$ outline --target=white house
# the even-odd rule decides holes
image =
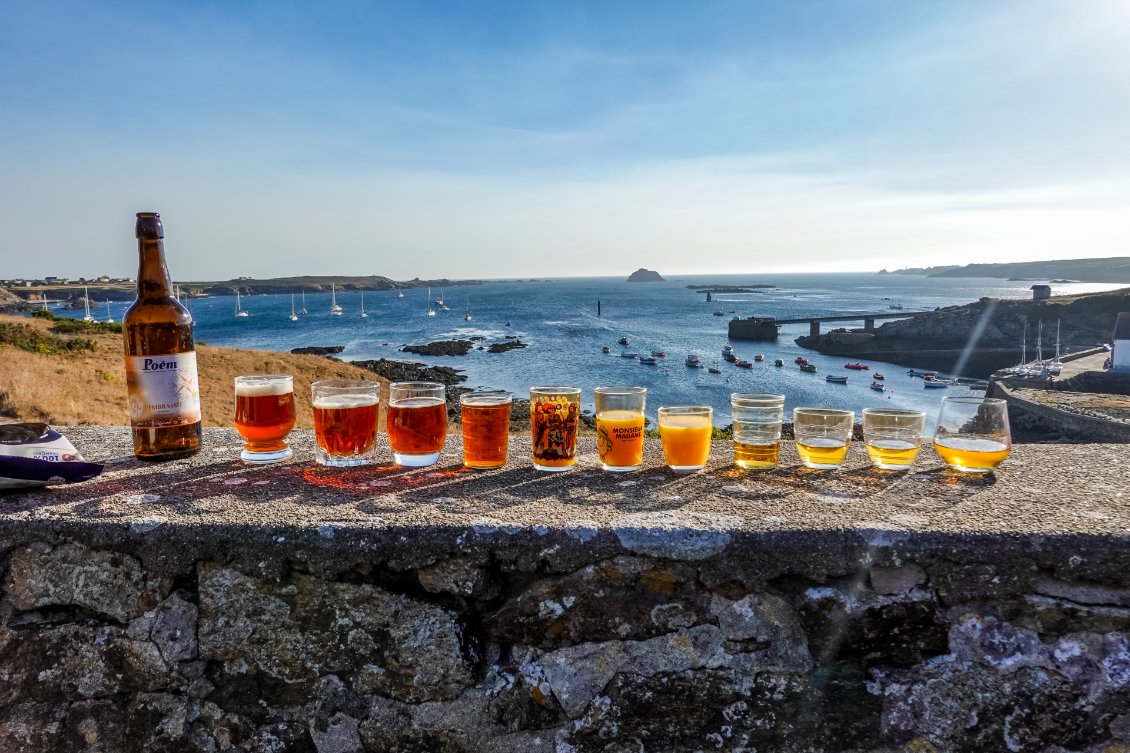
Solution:
[[[1130,373],[1130,312],[1123,312],[1118,314],[1112,338],[1113,351],[1111,355],[1111,372]]]

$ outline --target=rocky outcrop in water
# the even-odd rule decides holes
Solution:
[[[383,359],[375,360],[365,360],[351,361],[352,365],[366,369],[393,382],[414,381],[428,381],[437,382],[450,387],[466,380],[466,376],[456,369],[443,366],[432,366],[423,364]]]
[[[631,274],[626,281],[631,282],[664,282],[665,280],[658,272],[644,268],[640,268]]]
[[[323,356],[340,353],[344,351],[344,346],[337,345],[335,346],[312,346],[295,348],[290,351],[292,354],[311,355],[319,355]]]
[[[464,356],[473,348],[474,344],[470,339],[457,339],[455,340],[437,341],[421,345],[406,345],[401,347],[400,351],[422,355],[437,356]]]
[[[527,348],[529,344],[515,339],[491,344],[487,349],[487,352],[492,353],[499,353],[511,350]]]

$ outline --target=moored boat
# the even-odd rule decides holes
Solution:
[[[611,353],[611,349],[610,346],[602,346],[602,353]]]
[[[655,351],[651,351],[651,356],[658,358],[662,358],[667,356],[667,353],[663,351]]]
[[[649,356],[640,356],[638,361],[642,364],[651,365],[657,365],[658,361],[657,357]]]
[[[829,374],[826,377],[826,382],[840,384],[847,384],[848,378],[847,376]]]
[[[776,358],[773,364],[777,367],[783,367],[784,365],[784,360],[780,358]]]
[[[809,373],[814,373],[818,370],[815,364],[807,363],[807,362],[800,365],[800,370]]]
[[[906,372],[908,376],[914,377],[937,376],[936,372],[931,371],[914,369],[912,368]]]
[[[712,366],[708,368],[708,372],[714,374],[720,374],[722,373],[720,368]]]
[[[802,366],[808,363],[808,359],[799,356],[793,361],[797,364]]]
[[[946,388],[950,385],[947,382],[939,380],[933,380],[931,381],[924,381],[924,388],[931,389],[941,389]]]
[[[857,370],[869,370],[870,367],[868,365],[856,362],[857,363],[849,363],[844,365],[844,369]]]
[[[886,377],[882,374],[877,372],[873,374],[873,379],[879,381],[884,381]]]
[[[753,364],[749,361],[739,359],[735,361],[735,366],[748,369],[752,368]]]
[[[624,351],[620,354],[622,358],[635,359],[640,356],[634,352]]]
[[[700,368],[702,367],[700,358],[695,354],[687,354],[685,361],[685,365],[692,368]]]
[[[762,362],[765,361],[765,355],[761,353],[755,355],[754,360],[754,361],[758,362]]]
[[[873,381],[870,385],[870,389],[881,392],[885,391],[885,385],[881,383]]]
[[[630,341],[627,337],[621,337],[618,341],[619,344],[624,346],[628,345]]]

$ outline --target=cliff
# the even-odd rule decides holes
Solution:
[[[1027,262],[970,264],[962,266],[944,266],[895,270],[895,274],[923,275],[933,277],[981,277],[1026,280],[1048,280],[1058,278],[1089,282],[1103,282],[1130,283],[1130,257],[1100,258],[1039,261]]]
[[[658,272],[650,270],[644,268],[640,268],[631,274],[626,281],[631,282],[664,282],[665,280]]]
[[[1045,356],[1053,355],[1057,322],[1061,325],[1060,337],[1062,350],[1077,350],[1109,340],[1117,313],[1130,310],[1130,288],[1107,293],[1056,297],[1042,301],[984,299],[968,305],[951,307],[884,324],[873,332],[838,330],[824,334],[797,338],[796,344],[825,354],[877,360],[985,378],[994,370],[1019,363],[1025,324],[1027,320],[1028,358],[1034,358],[1039,322],[1043,322],[1043,346]]]

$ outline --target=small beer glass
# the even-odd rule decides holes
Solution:
[[[701,470],[705,467],[710,453],[713,427],[712,408],[705,406],[660,407],[658,412],[659,428],[664,456],[668,467],[677,473],[689,473]]]
[[[330,466],[359,466],[375,462],[379,413],[380,384],[374,381],[360,380],[323,380],[312,383],[312,400],[316,446],[316,462]]]
[[[862,410],[863,418],[863,430],[866,447],[873,466],[879,469],[901,471],[909,469],[918,455],[925,424],[925,415],[924,411],[880,408],[866,408]]]
[[[396,464],[410,467],[429,466],[437,462],[446,437],[447,421],[444,385],[432,382],[398,382],[391,384],[386,424],[389,442]]]
[[[780,462],[781,432],[785,399],[784,395],[752,393],[731,393],[733,429],[734,464],[743,469],[764,469],[776,467]]]
[[[292,376],[262,374],[235,376],[235,410],[234,425],[236,430],[246,442],[240,456],[242,460],[252,463],[268,463],[280,461],[291,457],[293,452],[285,440],[295,423],[295,403]]]
[[[960,472],[985,473],[992,471],[1009,455],[1011,446],[1010,430],[1006,400],[991,398],[968,397],[944,397],[942,402],[934,438],[934,447],[938,454],[949,467]]]
[[[844,410],[801,407],[794,409],[794,433],[797,451],[804,465],[813,469],[831,470],[839,468],[847,454],[852,434],[854,422],[854,411]]]
[[[598,455],[603,469],[617,472],[637,470],[642,467],[645,418],[646,388],[637,386],[611,386],[595,388],[596,419]]]
[[[533,463],[536,470],[555,472],[564,471],[574,466],[576,459],[576,444],[579,419],[581,390],[575,387],[561,386],[539,386],[530,388],[531,435]]]
[[[503,467],[507,460],[510,413],[512,398],[506,392],[488,391],[477,391],[463,394],[460,398],[464,461],[464,467],[475,469],[493,469]]]

